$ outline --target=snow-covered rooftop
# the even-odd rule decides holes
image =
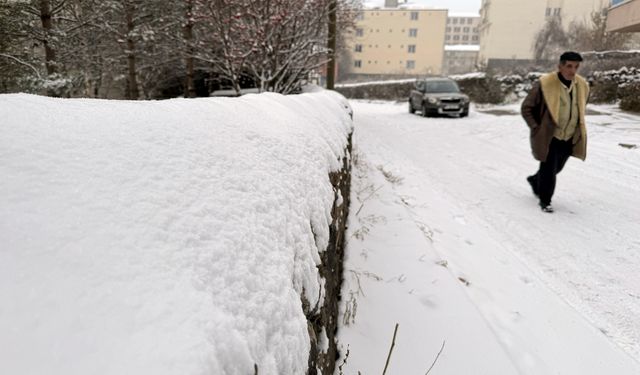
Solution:
[[[465,18],[469,18],[480,17],[479,13],[475,12],[449,12],[448,16],[451,17]]]
[[[459,3],[452,3],[451,1],[441,0],[398,0],[398,8],[415,9],[450,10],[449,16],[462,17],[478,17],[479,15],[477,11],[480,7],[480,0],[477,1],[477,9],[470,8],[466,5],[469,1],[465,2],[465,4]],[[394,9],[392,8],[385,8],[385,0],[364,0],[362,6],[366,9],[376,8],[383,9]]]
[[[479,45],[445,45],[444,48],[445,51],[479,51],[480,47]]]

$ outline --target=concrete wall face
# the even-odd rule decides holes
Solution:
[[[608,14],[607,23],[607,31],[618,32],[640,32],[640,0],[632,0],[627,2],[616,4],[617,6],[610,9]]]
[[[549,17],[561,15],[565,30],[572,21],[589,21],[592,11],[601,10],[608,5],[608,1],[600,0],[483,0],[480,12],[481,16],[480,29],[480,45],[479,60],[484,63],[491,59],[508,59],[529,60],[533,58],[533,51],[532,47],[537,33],[545,24]],[[566,47],[571,50],[571,45]]]
[[[448,75],[453,74],[459,74],[473,72],[475,68],[478,52],[476,51],[445,51],[445,55],[443,65],[443,73]]]
[[[349,42],[349,48],[351,52],[351,67],[340,67],[347,70],[354,74],[387,74],[391,75],[420,74],[441,74],[442,68],[445,27],[447,16],[447,10],[396,9],[378,9],[364,10],[361,17],[357,21],[356,32]]]

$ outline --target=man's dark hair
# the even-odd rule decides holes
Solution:
[[[579,53],[571,51],[568,51],[561,54],[560,59],[560,63],[564,64],[568,61],[580,62],[584,60],[583,59],[582,57]]]

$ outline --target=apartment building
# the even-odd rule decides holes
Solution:
[[[386,8],[373,8],[365,9],[358,15],[355,34],[348,42],[348,47],[351,52],[349,66],[340,66],[341,71],[349,71],[351,75],[418,75],[441,74],[443,61],[445,30],[448,11],[444,9],[406,8],[393,1],[387,1]]]
[[[459,13],[453,13],[448,15],[445,33],[445,45],[478,45],[480,33],[479,34],[480,15],[471,13],[467,14]]]
[[[640,32],[640,0],[613,0],[611,3],[611,7],[608,12],[607,23],[607,31],[612,32]]]
[[[601,0],[482,0],[480,12],[481,21],[479,26],[480,40],[479,62],[490,65],[492,61],[497,62],[501,60],[533,60],[533,46],[536,34],[544,25],[548,17],[560,16],[566,28],[573,21],[588,21],[593,11],[600,11],[609,5],[608,1]]]

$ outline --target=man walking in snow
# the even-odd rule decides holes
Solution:
[[[550,213],[554,211],[550,203],[556,186],[556,176],[563,168],[570,155],[585,160],[587,140],[585,121],[586,105],[589,93],[589,86],[585,79],[577,74],[582,58],[577,52],[566,52],[561,55],[557,72],[545,74],[534,85],[522,104],[521,111],[522,115],[530,129],[530,141],[533,155],[540,163],[537,173],[526,178],[538,199],[542,211]]]

